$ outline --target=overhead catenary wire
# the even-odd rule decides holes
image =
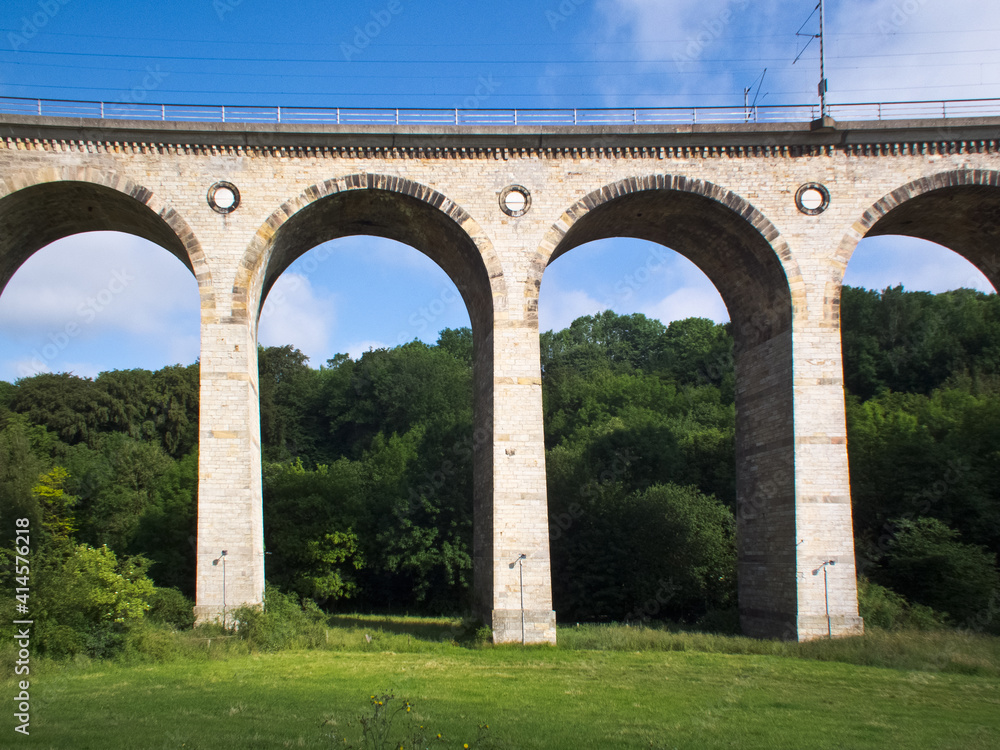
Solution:
[[[208,44],[215,46],[224,44],[246,46],[246,42],[223,39],[204,39],[163,37],[107,35],[101,34],[84,34],[45,30],[47,36],[78,38],[90,40],[99,39],[140,42],[159,41],[175,44]],[[433,48],[468,47],[477,49],[485,47],[534,47],[534,43],[504,42],[477,42],[468,43],[454,42],[442,43],[412,42],[383,44],[389,48]],[[690,41],[690,37],[668,39],[617,41],[570,41],[548,42],[547,47],[662,45],[672,43],[685,43]],[[1000,28],[978,28],[924,31],[896,30],[893,35],[897,37],[954,34],[980,34],[984,32],[1000,32]],[[254,46],[320,47],[329,48],[330,42],[278,42],[266,40],[254,40]],[[763,34],[743,34],[723,35],[720,40],[750,40],[787,38],[787,33]],[[839,38],[870,37],[884,37],[886,32],[878,31],[867,32],[851,31],[831,32],[830,37]],[[21,29],[0,27],[0,34],[19,34]]]
[[[0,50],[0,66],[17,71],[0,85],[12,93],[29,91],[96,92],[132,91],[133,85],[123,77],[148,73],[144,66],[162,65],[174,86],[154,88],[161,94],[222,97],[293,97],[311,101],[333,97],[411,97],[456,101],[470,92],[450,82],[468,81],[479,73],[454,66],[491,66],[491,74],[504,81],[566,81],[561,98],[608,101],[622,98],[658,101],[676,100],[680,94],[634,89],[624,92],[619,81],[645,75],[665,75],[684,82],[711,75],[730,86],[732,75],[788,65],[794,49],[786,56],[775,43],[764,44],[767,55],[696,57],[682,65],[662,49],[648,57],[641,53],[650,45],[689,43],[691,38],[615,41],[554,41],[543,48],[555,50],[555,57],[494,54],[491,50],[524,48],[524,44],[500,42],[469,43],[451,42],[381,43],[361,57],[350,59],[335,55],[339,41],[319,42],[254,41],[251,47],[264,55],[224,54],[227,46],[249,47],[244,41],[153,36],[93,35],[45,30],[45,37],[146,43],[148,49],[140,53],[128,52],[129,45],[103,45],[114,51],[88,51],[83,44],[66,43],[70,49],[42,49]],[[946,68],[957,72],[932,85],[906,85],[907,90],[967,91],[973,86],[989,83],[986,66],[1000,64],[1000,48],[962,45],[953,37],[952,48],[903,52],[843,52],[825,57],[840,71]],[[803,80],[778,70],[771,101],[801,99]],[[74,76],[44,76],[42,70],[108,71],[107,86],[74,85]],[[788,33],[744,34],[736,26],[713,41],[789,39]],[[892,36],[919,39],[928,34],[980,35],[990,29],[955,29],[933,32],[898,30]],[[557,94],[504,90],[492,100],[552,100]],[[171,54],[156,41],[184,50],[184,45],[211,45],[213,54]],[[839,95],[897,90],[898,86],[850,87],[838,80]],[[845,40],[887,36],[882,31],[829,33],[830,39]],[[570,82],[614,82],[614,94],[589,91]],[[740,89],[697,93],[700,100],[733,100]],[[325,88],[352,89],[341,81],[365,81],[365,90],[330,91]],[[585,59],[571,57],[571,50],[593,50]],[[486,50],[486,57],[461,54],[469,48]],[[421,50],[458,52],[438,58]],[[418,90],[403,87],[412,81],[427,82]],[[821,10],[821,0],[799,31]],[[284,84],[274,91],[268,82],[280,78]],[[308,53],[304,56],[280,54],[291,49]],[[973,77],[977,65],[979,82],[960,80]],[[313,50],[323,50],[327,54],[307,55]],[[536,72],[525,67],[549,66]],[[214,81],[222,86],[197,85]],[[301,70],[285,70],[296,64]]]
[[[199,62],[278,63],[333,63],[354,66],[360,64],[404,64],[450,65],[457,64],[531,65],[548,64],[579,65],[594,64],[678,64],[677,58],[563,59],[542,58],[492,59],[479,58],[456,59],[376,58],[368,57],[348,60],[343,57],[305,58],[198,56],[186,55],[136,54],[42,50],[0,50],[0,54],[13,55],[58,56],[145,60],[170,60]],[[901,57],[906,58],[961,54],[1000,53],[1000,47],[989,48],[916,51],[912,52],[838,55],[832,55],[827,59],[840,60],[875,59]],[[754,62],[780,62],[788,60],[783,56],[744,58],[698,58],[697,62],[743,63]]]
[[[288,79],[290,75],[286,73],[210,71],[171,68],[170,74],[180,73],[187,76],[236,78],[243,77]],[[31,68],[61,68],[75,70],[93,70],[141,73],[146,71],[142,68],[125,69],[120,67],[63,63],[32,63]],[[321,73],[296,73],[293,78],[303,79],[385,80],[385,75]],[[880,70],[902,69],[907,70],[917,67],[924,67],[938,69],[948,67],[967,67],[991,65],[983,62],[954,62],[918,64],[907,63],[880,66]],[[617,73],[571,73],[547,74],[547,78],[584,78],[590,80],[606,78],[634,78],[634,71]],[[715,73],[754,72],[760,67],[749,63],[744,67],[734,67],[730,66],[717,70],[672,71],[670,75],[695,76]],[[538,74],[512,74],[504,72],[503,80],[533,80],[539,78]],[[469,80],[469,74],[435,74],[435,80]],[[426,80],[426,75],[404,75],[392,74],[392,80]],[[868,66],[838,66],[838,70],[866,70]]]

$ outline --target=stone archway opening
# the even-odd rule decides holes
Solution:
[[[261,228],[244,261],[245,275],[238,278],[234,296],[234,319],[244,309],[254,339],[263,301],[271,294],[280,275],[304,254],[329,242],[345,238],[376,237],[404,244],[430,258],[446,275],[457,291],[458,303],[467,309],[472,331],[472,377],[473,429],[465,448],[472,460],[474,610],[485,619],[489,619],[493,598],[492,506],[493,502],[493,338],[495,309],[504,309],[503,277],[492,249],[471,217],[442,195],[409,181],[374,175],[357,175],[317,185],[288,203]],[[216,542],[206,539],[206,552]]]
[[[906,237],[935,243],[961,256],[981,272],[995,289],[1000,288],[1000,206],[1000,173],[983,170],[956,170],[935,174],[909,183],[884,196],[863,213],[847,235],[842,238],[836,257],[840,265],[841,278],[862,240],[892,236]]]
[[[317,366],[335,353],[348,353],[355,359],[370,348],[388,348],[418,340],[433,346],[441,329],[472,328],[468,310],[456,286],[438,264],[409,245],[369,235],[353,235],[324,243],[303,254],[282,272],[262,306],[258,335],[260,345],[275,346],[291,343],[306,353]],[[323,326],[316,330],[300,330],[317,322]],[[317,315],[308,315],[307,308],[317,309]]]
[[[792,364],[792,319],[795,273],[777,230],[746,201],[711,184],[660,177],[628,181],[598,191],[567,212],[560,224],[568,229],[552,230],[544,245],[543,258],[545,265],[587,242],[612,237],[632,237],[658,243],[687,257],[705,273],[724,299],[732,321],[736,375],[736,471],[739,608],[743,631],[760,637],[793,637],[797,630],[795,543],[795,499]]]
[[[179,503],[166,523],[156,521],[161,510],[155,484],[168,470],[184,476],[192,488],[197,485],[199,314],[199,282],[191,270],[197,266],[197,243],[178,214],[158,206],[154,194],[137,186],[68,181],[35,183],[0,197],[0,350],[4,354],[0,379],[13,382],[8,407],[47,429],[49,436],[67,446],[43,460],[68,471],[62,480],[66,494],[76,497],[74,540],[98,548],[105,543],[119,556],[142,554],[155,563],[148,572],[157,585],[176,588],[193,597],[195,497]],[[131,486],[136,502],[127,512],[110,502],[128,483],[128,472],[139,465],[149,470]]]
[[[947,184],[958,181],[959,174],[941,175],[906,187],[886,198],[866,213],[861,223],[865,229],[864,238],[899,235],[930,241],[948,248],[967,260],[984,274],[995,288],[1000,284],[1000,218],[1000,188],[988,183],[988,174],[978,185],[973,182],[974,175],[960,173],[970,184]]]
[[[561,258],[549,264],[539,296],[539,326],[541,331],[560,330],[570,325],[575,318],[608,309],[624,314],[641,313],[666,323],[685,317],[702,317],[719,322],[728,322],[729,315],[724,302],[712,283],[698,267],[684,256],[657,243],[626,237],[596,240],[574,249],[572,261]]]
[[[72,372],[83,377],[96,377],[99,371],[137,369],[157,370],[168,365],[195,363],[199,356],[199,286],[188,269],[156,243],[125,232],[102,231],[71,234],[39,249],[22,263],[0,294],[0,327],[4,351],[16,360],[16,368],[4,370],[0,378],[9,380],[44,372]]]
[[[470,610],[473,515],[473,409],[471,329],[466,306],[456,286],[435,262],[409,245],[369,235],[352,235],[320,244],[298,257],[276,281],[263,305],[258,332],[258,363],[263,477],[263,506],[267,583],[312,599],[326,609],[461,616]],[[325,564],[316,553],[323,550],[351,556],[338,565]],[[349,589],[331,583],[330,570],[351,583]]]
[[[839,275],[830,285],[831,297],[840,300],[842,284],[882,289],[900,284],[908,290],[938,293],[953,289],[975,289],[982,293],[994,293],[1000,285],[1000,176],[995,172],[958,170],[934,175],[910,183],[885,196],[865,211],[849,233],[841,241],[837,256]]]
[[[843,277],[840,312],[848,402],[847,421],[859,573],[874,583],[886,585],[911,600],[948,613],[956,624],[977,627],[975,616],[988,607],[989,593],[969,597],[965,605],[926,592],[958,590],[976,577],[972,574],[947,583],[933,577],[947,575],[940,565],[926,564],[926,581],[917,589],[909,586],[893,550],[911,534],[929,533],[923,524],[944,524],[964,544],[980,545],[995,554],[1000,548],[1000,537],[995,532],[995,482],[981,473],[996,445],[996,366],[990,354],[1000,341],[995,290],[1000,279],[997,249],[1000,236],[1000,190],[995,173],[957,171],[932,176],[903,186],[870,207],[841,246],[841,258],[850,261]]]
[[[455,284],[465,301],[475,331],[488,329],[492,323],[492,296],[489,273],[482,251],[462,224],[467,215],[455,208],[453,217],[425,199],[405,192],[375,187],[357,187],[344,189],[310,201],[279,227],[270,240],[266,259],[258,256],[265,264],[255,280],[256,306],[261,303],[282,271],[307,250],[340,237],[365,235],[393,240],[417,249],[438,264]]]
[[[944,245],[932,241],[906,235],[886,234],[865,236],[858,244],[844,275],[843,285],[878,290],[901,285],[907,290],[938,293],[961,288],[972,289],[989,294],[995,291],[991,281],[971,261]]]
[[[539,307],[554,608],[562,622],[659,620],[707,623],[706,614],[717,622],[735,606],[735,489],[733,349],[725,304],[710,280],[687,258],[657,243],[631,238],[608,238],[578,246],[547,266],[540,292]]]
[[[137,236],[161,247],[177,257],[192,273],[196,273],[192,255],[198,256],[199,249],[187,226],[169,209],[156,210],[150,204],[153,194],[139,186],[126,186],[125,192],[102,184],[76,181],[59,181],[34,184],[0,197],[0,291],[4,288],[17,269],[35,252],[53,242],[72,235],[98,231],[117,231]]]

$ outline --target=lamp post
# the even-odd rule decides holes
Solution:
[[[508,565],[512,569],[516,563],[519,568],[519,583],[520,605],[521,629],[521,635],[522,645],[525,645],[525,620],[523,594],[523,562],[526,558],[525,554],[521,553],[515,561]]]
[[[213,566],[218,566],[220,559],[222,563],[223,579],[222,600],[223,598],[223,626],[225,630],[227,626],[226,590],[226,582],[225,559],[227,555],[227,550],[222,550],[219,558],[214,559],[212,562]]]
[[[836,565],[836,561],[832,559],[823,562],[818,568],[813,571],[813,575],[818,575],[819,571],[822,570],[824,578],[824,588],[826,617],[828,625],[828,639],[832,639],[832,627],[829,609],[828,582],[827,571],[827,567]]]

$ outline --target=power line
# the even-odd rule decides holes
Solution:
[[[236,91],[224,91],[216,89],[173,89],[157,88],[155,93],[194,94],[206,94],[214,96],[239,95],[248,95],[273,97],[282,96],[337,97],[361,97],[385,96],[400,97],[399,92],[375,92],[371,91],[351,92],[313,92],[271,91],[263,92],[259,89]],[[82,86],[70,86],[46,84],[0,83],[0,88],[13,87],[32,89],[55,89],[73,91],[109,91],[108,87]],[[556,99],[560,96],[576,98],[594,98],[605,99],[609,98],[607,94],[596,94],[576,93],[560,95],[549,94],[518,93],[508,98],[532,98]],[[440,93],[406,92],[424,98],[448,98],[452,100],[463,96],[468,92],[456,93]],[[681,95],[674,94],[615,92],[614,96],[648,97],[665,98],[671,97],[676,98]],[[733,98],[732,94],[708,94],[699,94],[699,98]],[[811,93],[807,91],[788,91],[779,93],[792,96]],[[238,105],[232,106],[258,106],[257,105]]]
[[[266,58],[154,55],[131,55],[127,54],[26,50],[14,53],[4,50],[5,54],[61,56],[140,60],[172,60],[210,62],[269,63],[304,63],[315,64],[326,63],[349,64],[396,64],[411,65],[416,64],[437,65],[450,64],[513,65],[564,64],[569,65],[602,64],[678,64],[678,59],[647,59],[641,58],[590,60],[526,59],[446,59],[379,59],[363,58],[354,60],[323,58]],[[854,55],[831,56],[830,59],[847,60],[901,57],[924,57],[942,55],[1000,52],[999,48],[985,49],[971,49]],[[785,62],[785,56],[749,59],[743,58],[699,58],[690,62],[744,63],[749,62]]]
[[[319,79],[381,80],[390,78],[394,80],[429,80],[427,75],[369,75],[361,74],[281,73],[231,72],[197,70],[169,69],[168,73],[190,76]],[[634,78],[635,72],[617,73],[583,73],[503,74],[503,80],[519,79],[560,78]],[[16,66],[28,65],[32,68],[57,68],[75,70],[95,70],[142,74],[144,70],[109,66],[60,63],[11,63]],[[879,70],[898,68],[902,69],[923,68],[965,67],[977,65],[991,64],[981,61],[942,63],[908,63],[896,65],[880,65]],[[756,61],[740,61],[746,63],[746,67],[727,67],[717,70],[705,69],[694,71],[676,70],[670,75],[700,75],[735,72],[756,72],[759,66],[755,65]],[[460,75],[434,75],[433,80],[469,80],[470,74]],[[839,66],[836,70],[867,70],[870,66]]]
[[[99,39],[142,42],[157,41],[175,44],[246,45],[245,41],[233,41],[226,39],[204,39],[107,35],[44,31],[43,35],[87,39]],[[454,48],[469,47],[473,48],[492,47],[537,47],[535,43],[501,42],[452,43],[379,43],[382,48]],[[549,42],[546,47],[661,45],[675,43],[687,43],[692,40],[689,36],[681,38],[631,41],[613,41]],[[957,34],[976,34],[1000,32],[1000,28],[982,28],[926,31],[897,31],[892,33],[893,37]],[[255,40],[254,45],[260,47],[268,46],[307,47],[329,47],[337,42],[280,42]],[[718,37],[718,41],[773,39],[777,38],[788,39],[788,33],[774,34],[728,35]],[[827,35],[834,38],[875,37],[886,37],[885,32],[831,32]],[[0,28],[0,33],[21,34],[21,29]]]
[[[46,31],[42,35],[88,39],[101,39],[138,42],[159,41],[174,44],[182,43],[219,45],[224,44],[245,46],[247,42],[224,39],[205,39],[89,34]],[[547,42],[546,47],[599,46],[623,46],[656,45],[691,42],[691,36],[668,39],[621,41],[611,41]],[[438,48],[461,47],[481,48],[491,46],[500,47],[537,46],[531,42],[417,43],[400,43],[380,42],[380,47],[397,48]],[[954,34],[978,34],[1000,31],[999,28],[986,28],[921,31],[893,31],[893,37]],[[254,46],[327,47],[334,42],[278,42],[255,39]],[[788,33],[764,34],[755,33],[746,35],[739,34],[719,36],[719,41],[788,38]],[[829,36],[838,38],[869,37],[886,37],[885,32],[830,32]],[[21,34],[21,29],[0,28],[0,33]]]

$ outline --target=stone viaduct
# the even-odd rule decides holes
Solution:
[[[260,603],[263,595],[264,569],[256,340],[260,308],[275,280],[296,258],[322,242],[349,235],[373,235],[405,242],[433,259],[453,279],[469,310],[474,338],[475,415],[474,580],[477,614],[492,626],[497,642],[522,639],[517,560],[524,553],[525,640],[554,643],[537,313],[539,290],[548,264],[579,245],[606,237],[636,237],[660,243],[690,258],[716,285],[729,310],[736,340],[739,603],[743,630],[754,636],[806,639],[859,632],[838,309],[843,273],[861,237],[896,233],[940,242],[967,258],[997,286],[1000,274],[1000,119],[744,125],[515,127],[259,125],[2,116],[0,120],[0,291],[29,255],[60,237],[93,230],[116,230],[144,237],[176,255],[198,279],[201,303],[201,384],[196,613],[201,620],[218,618],[223,608],[222,578],[211,562],[227,549],[227,604]],[[828,598],[817,568],[830,559]]]

